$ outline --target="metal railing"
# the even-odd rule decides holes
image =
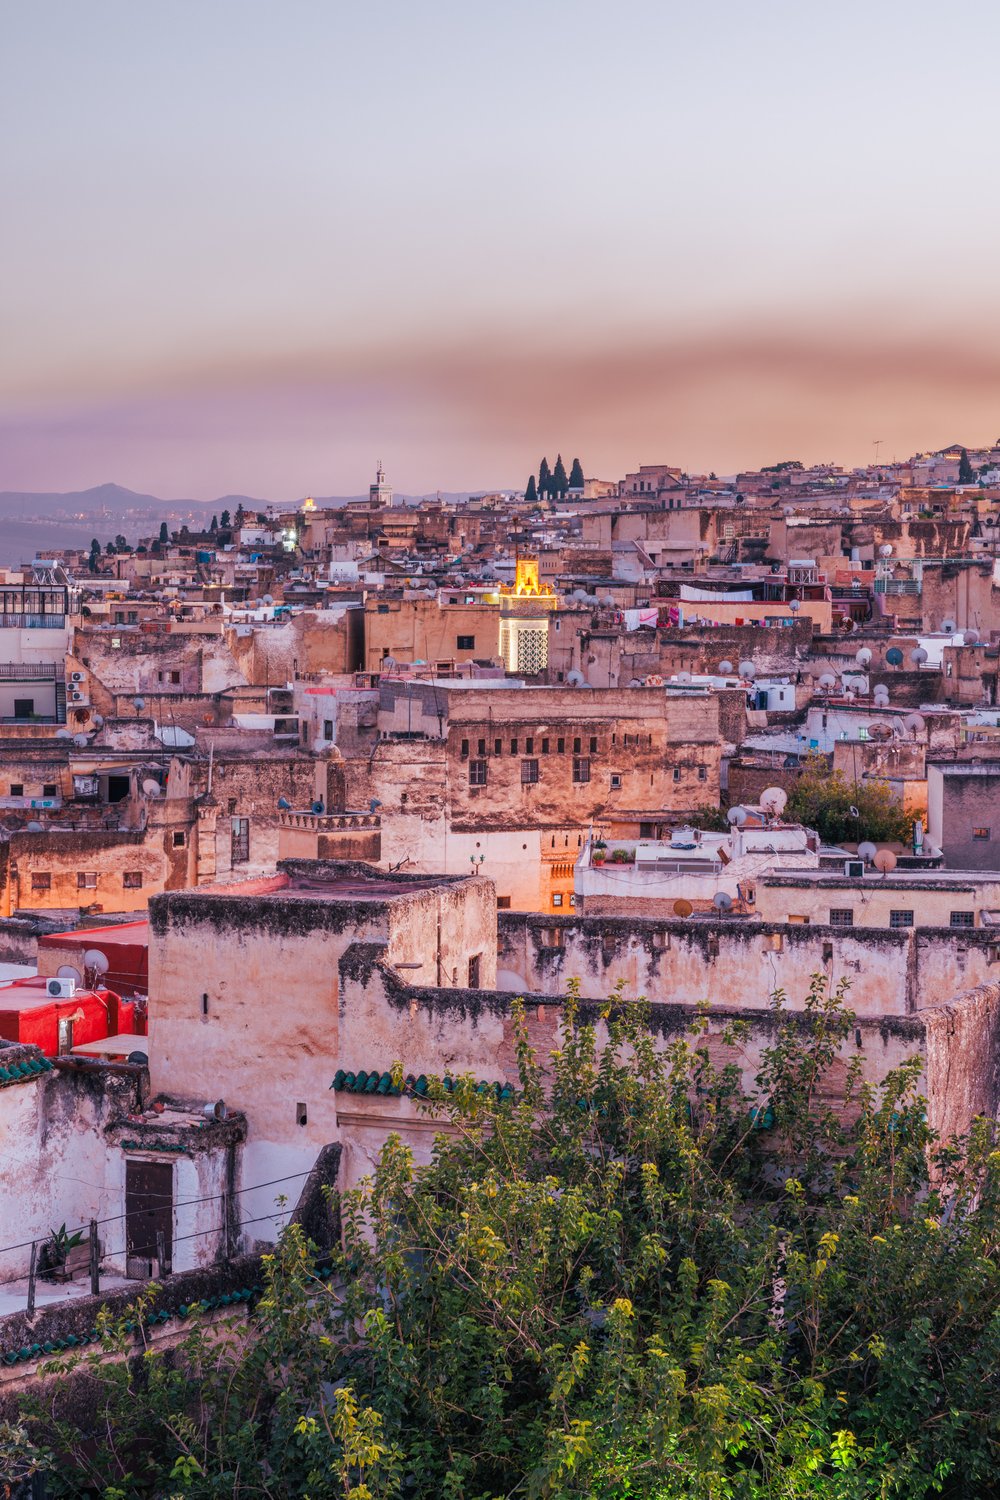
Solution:
[[[57,614],[12,613],[10,614],[0,614],[0,628],[20,628],[65,629],[66,615]]]
[[[52,663],[0,663],[0,680],[24,681],[33,680],[63,680],[63,666]]]

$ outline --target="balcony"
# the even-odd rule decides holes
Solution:
[[[63,677],[63,669],[61,664],[49,663],[2,663],[0,667],[0,680],[15,681],[61,681]]]
[[[62,614],[11,613],[9,614],[0,614],[0,628],[9,629],[65,629],[66,617]]]
[[[291,811],[281,811],[278,818],[279,826],[283,828],[305,830],[316,834],[365,829],[381,829],[381,817],[375,813],[349,812],[335,812],[319,814],[308,811]]]

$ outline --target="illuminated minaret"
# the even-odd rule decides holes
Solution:
[[[391,486],[385,478],[385,473],[380,459],[378,464],[376,480],[370,487],[369,492],[370,506],[379,508],[391,506],[393,502],[393,492]]]

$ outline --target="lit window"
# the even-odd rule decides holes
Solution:
[[[552,903],[553,907],[562,907],[563,903],[563,897],[562,893],[557,892],[552,894]]]
[[[990,841],[990,827],[974,827],[972,831],[973,840]]]

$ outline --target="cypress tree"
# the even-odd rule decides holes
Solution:
[[[219,528],[217,516],[213,514],[211,520],[209,529],[211,533],[217,532]]]
[[[168,527],[166,521],[162,521],[159,530],[159,539],[160,544],[167,544],[169,541]]]
[[[965,485],[974,483],[975,477],[967,451],[963,446],[960,453],[960,458],[958,478],[958,483]]]
[[[558,454],[552,477],[552,493],[560,497],[565,497],[568,487],[568,482],[565,467],[560,453]]]
[[[545,498],[551,493],[551,474],[546,457],[543,457],[539,466],[538,483],[538,494],[541,498]]]
[[[536,505],[538,497],[535,478],[534,474],[530,474],[524,496],[525,502],[530,505]]]
[[[231,527],[231,521],[229,509],[224,509],[221,515],[221,525],[222,529],[227,530]]]
[[[573,458],[569,480],[569,488],[576,490],[583,490],[585,483],[584,475],[579,458]]]

